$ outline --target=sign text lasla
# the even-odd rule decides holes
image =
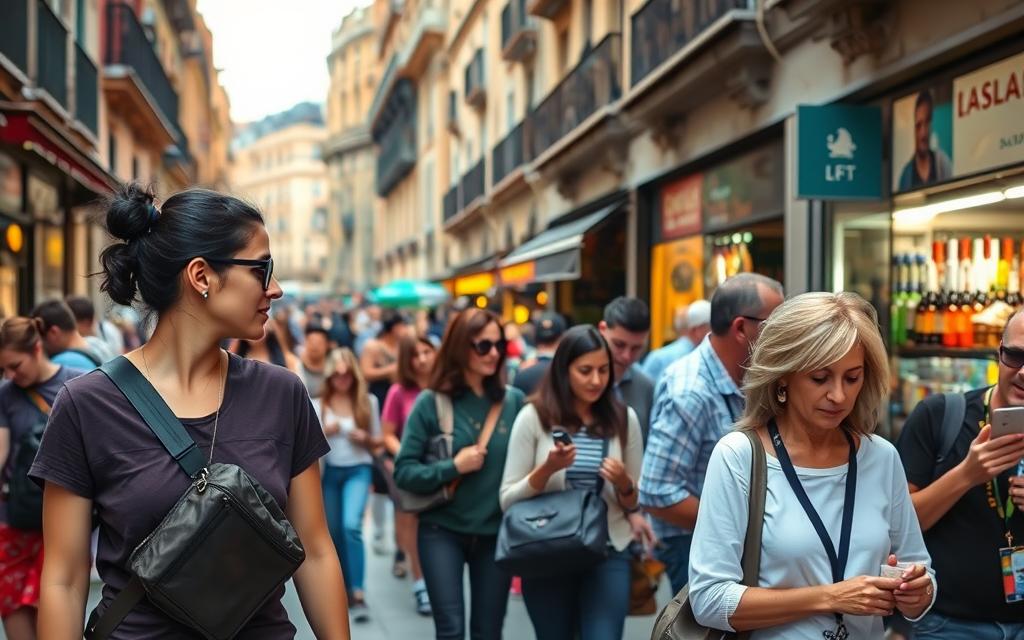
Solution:
[[[957,92],[957,118],[964,118],[977,111],[985,111],[992,107],[1001,105],[1012,100],[1021,100],[1021,93],[1024,86],[1024,69],[1012,69],[1007,78],[1005,84],[1000,82],[1000,78],[987,80],[977,85],[971,85]]]

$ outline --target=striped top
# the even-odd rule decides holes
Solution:
[[[567,486],[576,489],[586,489],[593,490],[597,488],[598,473],[605,455],[606,439],[589,435],[584,427],[572,435],[573,443],[576,447],[576,456],[573,463],[566,471]]]

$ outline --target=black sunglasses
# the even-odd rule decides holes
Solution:
[[[765,322],[768,318],[761,318],[753,316],[745,315],[740,315],[739,317],[749,320],[753,322],[756,322],[760,324]]]
[[[499,355],[503,355],[506,353],[507,343],[506,339],[501,339],[494,341],[487,339],[472,342],[471,345],[475,352],[480,356],[485,356],[489,354],[492,349],[496,349]]]
[[[274,264],[273,258],[259,259],[239,259],[217,258],[202,257],[208,262],[218,264],[228,264],[232,265],[253,267],[257,271],[262,271],[262,284],[264,292],[268,290],[273,276]]]
[[[999,350],[999,359],[1002,364],[1013,369],[1019,369],[1024,368],[1024,349],[1017,348],[1000,345]]]

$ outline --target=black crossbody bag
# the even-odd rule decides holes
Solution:
[[[171,618],[210,640],[226,640],[237,635],[244,626],[297,570],[306,556],[297,534],[274,498],[256,480],[235,464],[208,463],[201,451],[151,384],[128,360],[120,356],[100,368],[125,395],[163,445],[193,482],[154,530],[135,549],[128,560],[132,578],[101,616],[94,610],[84,632],[87,640],[106,640],[129,613],[144,597]]]

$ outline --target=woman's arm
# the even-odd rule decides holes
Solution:
[[[92,502],[58,485],[47,482],[44,491],[43,516],[43,530],[45,542],[44,564],[41,577],[38,628],[39,637],[49,640],[79,640],[84,626],[85,609],[89,591],[90,545]]]
[[[377,356],[382,348],[378,341],[373,340],[365,345],[360,361],[360,367],[366,380],[370,382],[375,382],[383,380],[391,380],[397,373],[397,362],[382,366],[377,364]]]
[[[542,465],[534,469],[534,461],[536,456],[537,438],[535,431],[538,422],[536,412],[531,404],[519,411],[513,425],[507,448],[507,455],[499,495],[499,500],[502,511],[506,510],[514,503],[537,495],[542,492],[551,476],[551,472],[541,473]]]
[[[350,638],[346,592],[338,558],[327,527],[322,498],[320,473],[318,464],[313,464],[290,481],[287,516],[294,527],[305,549],[306,559],[293,577],[303,609],[316,637],[321,639],[346,640]]]
[[[381,438],[386,451],[393,456],[397,456],[401,443],[397,436],[398,426],[401,411],[400,406],[400,399],[401,392],[400,385],[396,383],[391,386],[385,399],[384,406],[381,412]]]
[[[10,450],[10,438],[11,432],[9,427],[5,426],[0,426],[0,468],[7,464],[6,463]]]
[[[917,621],[931,609],[937,595],[937,585],[931,568],[931,559],[923,540],[922,528],[919,522],[915,504],[910,494],[904,470],[897,453],[892,450],[892,481],[890,494],[893,498],[889,527],[891,551],[897,561],[915,565],[914,570],[906,572],[908,578],[900,581],[899,587],[894,593],[897,607],[901,614],[910,621]]]

